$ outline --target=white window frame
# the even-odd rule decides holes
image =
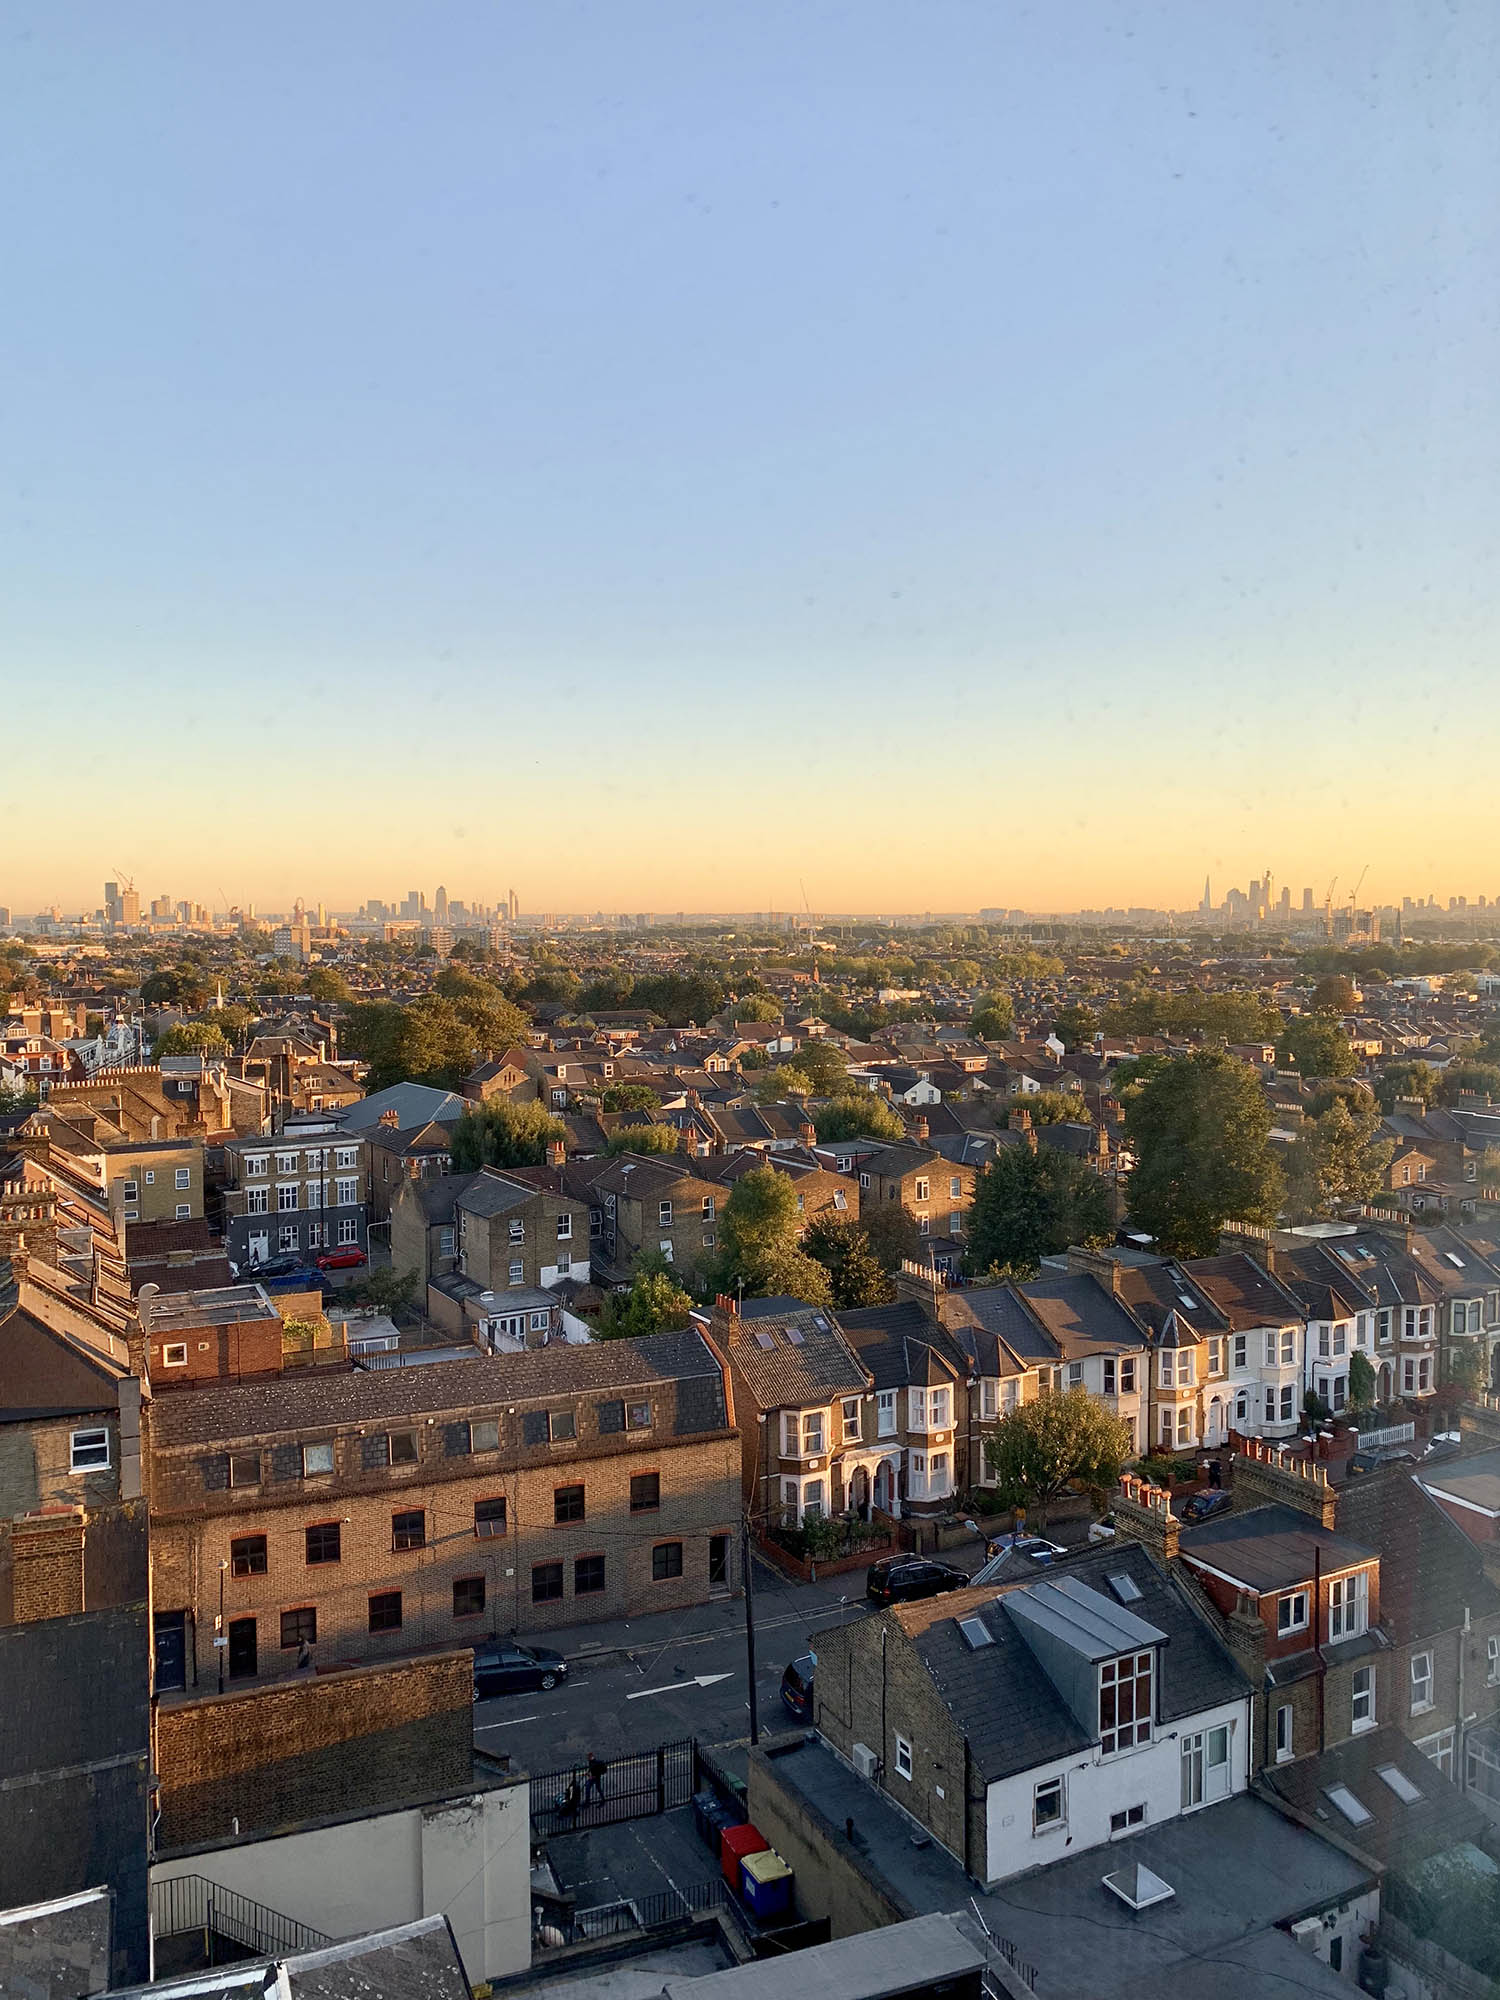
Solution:
[[[180,1190],[189,1190],[191,1186],[191,1170],[187,1168],[176,1168],[175,1173],[175,1189]]]
[[[336,1148],[335,1161],[336,1170],[344,1171],[357,1169],[358,1161],[358,1153],[357,1148]]]
[[[175,1207],[175,1219],[180,1221],[185,1220],[190,1220],[192,1215],[190,1203],[177,1203]]]
[[[269,1187],[255,1187],[246,1190],[246,1214],[269,1214]]]
[[[899,1429],[896,1406],[897,1392],[893,1390],[877,1391],[877,1438],[897,1437]]]
[[[247,1178],[267,1176],[269,1164],[269,1155],[260,1155],[248,1155],[244,1157],[244,1170]]]
[[[1307,1630],[1310,1622],[1310,1593],[1304,1588],[1279,1595],[1277,1603],[1277,1637],[1282,1638]]]
[[[1500,1633],[1491,1633],[1487,1640],[1487,1671],[1486,1684],[1491,1686],[1500,1685]]]
[[[1431,1648],[1411,1654],[1409,1667],[1410,1687],[1410,1714],[1415,1715],[1429,1713],[1434,1707],[1434,1663]]]
[[[72,1431],[70,1437],[70,1471],[74,1472],[112,1469],[112,1453],[108,1425],[81,1427]]]
[[[1277,1706],[1275,1714],[1275,1760],[1278,1764],[1292,1761],[1295,1755],[1294,1742],[1295,1712],[1292,1703],[1284,1703]]]
[[[294,1182],[278,1183],[277,1190],[277,1213],[294,1213],[299,1211],[299,1198],[300,1190],[298,1184]]]
[[[1043,1836],[1067,1827],[1067,1791],[1065,1775],[1059,1776],[1036,1782],[1033,1789],[1033,1837]],[[1044,1798],[1049,1802],[1055,1798],[1057,1811],[1043,1819],[1041,1814]]]
[[[1248,1336],[1244,1334],[1235,1334],[1232,1340],[1232,1364],[1235,1371],[1243,1371],[1247,1366]]]
[[[1329,1642],[1361,1635],[1366,1631],[1368,1618],[1368,1580],[1365,1572],[1359,1571],[1332,1579],[1329,1588]]]
[[[1456,1738],[1456,1728],[1451,1726],[1420,1739],[1416,1739],[1413,1746],[1432,1762],[1442,1774],[1452,1779],[1454,1775],[1454,1757]]]
[[[1366,1664],[1354,1669],[1351,1686],[1351,1733],[1364,1733],[1377,1727],[1376,1708],[1376,1678],[1373,1664]]]
[[[842,1435],[843,1443],[859,1442],[861,1432],[861,1400],[858,1396],[841,1400]]]
[[[340,1247],[359,1246],[359,1225],[357,1217],[344,1217],[339,1220],[337,1241]]]
[[[912,1780],[914,1755],[912,1742],[897,1731],[894,1736],[894,1752],[893,1767],[895,1774],[908,1782]]]
[[[164,1343],[162,1351],[162,1363],[165,1368],[186,1367],[188,1363],[188,1344],[184,1342]]]

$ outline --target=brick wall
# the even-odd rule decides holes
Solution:
[[[365,1803],[358,1777],[360,1762],[379,1782],[387,1803],[401,1796],[437,1796],[473,1785],[472,1662],[466,1651],[326,1676],[300,1676],[292,1681],[157,1710],[156,1763],[161,1785],[160,1849],[178,1848],[230,1834],[237,1819],[240,1836],[335,1815]]]
[[[84,1523],[81,1516],[67,1512],[13,1522],[11,1530],[11,1569],[12,1615],[17,1624],[74,1615],[84,1611]]]
[[[710,1537],[728,1535],[732,1580],[740,1511],[738,1440],[722,1437],[698,1443],[660,1441],[610,1455],[483,1471],[465,1459],[458,1476],[419,1483],[392,1470],[367,1476],[363,1491],[342,1482],[310,1493],[298,1482],[286,1496],[224,1488],[199,1497],[207,1510],[203,1518],[156,1516],[152,1534],[153,1599],[157,1609],[189,1611],[199,1684],[216,1677],[212,1624],[218,1610],[219,1567],[238,1537],[265,1536],[265,1575],[224,1575],[225,1623],[255,1618],[258,1678],[292,1672],[299,1648],[280,1646],[282,1613],[306,1607],[316,1611],[315,1657],[320,1665],[408,1654],[416,1647],[465,1643],[514,1630],[535,1634],[592,1620],[687,1608],[710,1597]],[[339,1561],[308,1564],[306,1528],[338,1523]],[[408,1509],[424,1514],[425,1547],[395,1551],[391,1517]],[[475,1533],[475,1501],[505,1498],[505,1533],[479,1539]],[[400,1591],[400,1626],[371,1633],[372,1594]],[[653,1511],[631,1511],[631,1478],[652,1473],[659,1479],[660,1505]],[[533,1568],[561,1563],[562,1596],[534,1601]],[[675,1542],[682,1546],[682,1574],[656,1578],[652,1549]],[[479,1611],[455,1611],[454,1584],[461,1579],[481,1579],[484,1603]],[[583,1486],[583,1519],[557,1522],[559,1488]],[[603,1589],[578,1591],[580,1560],[603,1556]]]
[[[775,1752],[750,1751],[748,1763],[748,1808],[751,1821],[795,1872],[797,1913],[805,1918],[828,1917],[833,1939],[851,1936],[906,1920],[915,1912],[896,1903],[880,1875],[870,1869],[858,1849],[849,1843],[844,1827],[835,1827],[795,1792],[779,1782]]]
[[[112,1408],[93,1415],[77,1415],[59,1419],[0,1425],[0,1516],[14,1516],[52,1505],[91,1506],[108,1504],[119,1496],[119,1438],[118,1411]],[[74,1429],[106,1427],[110,1434],[110,1468],[80,1473],[71,1470],[71,1436]]]

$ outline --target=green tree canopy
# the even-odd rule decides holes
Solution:
[[[660,1107],[661,1095],[648,1085],[625,1083],[606,1085],[601,1096],[601,1109],[609,1114],[634,1110],[655,1111]]]
[[[1215,1254],[1222,1223],[1231,1219],[1270,1224],[1276,1220],[1281,1194],[1281,1171],[1269,1153],[1270,1109],[1256,1071],[1226,1051],[1202,1048],[1156,1069],[1125,1108],[1126,1133],[1137,1158],[1128,1193],[1131,1217],[1136,1226],[1154,1236],[1162,1249],[1179,1257]]]
[[[1106,1009],[1103,1023],[1108,1033],[1178,1037],[1197,1035],[1211,1043],[1256,1043],[1272,1038],[1281,1027],[1280,1013],[1259,994],[1251,992],[1203,993],[1168,993],[1137,989]]]
[[[923,1262],[928,1251],[915,1218],[903,1203],[895,1200],[867,1207],[860,1216],[859,1225],[877,1262],[885,1273],[894,1273],[904,1261]]]
[[[156,1040],[152,1056],[158,1061],[165,1056],[194,1054],[225,1055],[231,1053],[231,1043],[219,1025],[212,1021],[194,1021],[173,1026]]]
[[[971,1021],[971,1033],[982,1041],[1003,1041],[1009,1038],[1014,1028],[1014,1006],[1010,995],[1002,990],[989,992],[975,1009]]]
[[[1372,1106],[1358,1113],[1344,1098],[1337,1098],[1319,1116],[1307,1119],[1290,1149],[1286,1170],[1286,1203],[1291,1220],[1298,1222],[1330,1216],[1341,1204],[1374,1201],[1395,1150],[1394,1141],[1379,1138],[1380,1113]]]
[[[1081,1003],[1075,1003],[1061,1009],[1053,1021],[1053,1032],[1069,1051],[1091,1042],[1102,1026],[1099,1017],[1091,1007]]]
[[[1377,1384],[1375,1370],[1372,1364],[1361,1351],[1356,1350],[1350,1354],[1349,1379],[1349,1399],[1353,1408],[1360,1410],[1369,1409],[1374,1405]]]
[[[978,1178],[970,1214],[966,1262],[974,1273],[996,1266],[1035,1273],[1043,1256],[1059,1254],[1071,1245],[1087,1243],[1110,1235],[1110,1196],[1104,1183],[1085,1162],[1051,1147],[1019,1145],[1004,1149]]]
[[[1112,1488],[1132,1448],[1129,1427],[1081,1388],[1022,1405],[1005,1415],[985,1442],[985,1457],[996,1483],[996,1496],[1003,1506],[1024,1508],[1044,1529],[1049,1508],[1069,1486]]]
[[[814,1110],[813,1119],[820,1143],[830,1144],[866,1137],[894,1144],[905,1138],[906,1129],[899,1116],[884,1098],[868,1090],[850,1088],[836,1094],[830,1101]]]
[[[809,1079],[814,1095],[833,1096],[848,1085],[848,1063],[841,1050],[833,1044],[821,1038],[810,1038],[801,1045],[791,1060],[794,1066]]]
[[[832,1289],[832,1302],[836,1309],[850,1309],[890,1302],[895,1296],[895,1287],[873,1251],[867,1234],[856,1221],[826,1210],[810,1223],[802,1239],[801,1249],[826,1269]]]
[[[645,1337],[658,1332],[682,1329],[689,1325],[693,1301],[681,1287],[660,1252],[643,1252],[635,1260],[630,1288],[624,1293],[607,1296],[595,1323],[596,1337],[602,1340]]]
[[[1354,1075],[1357,1063],[1348,1039],[1339,1025],[1327,1016],[1303,1015],[1287,1020],[1276,1042],[1277,1063],[1282,1067],[1296,1069],[1305,1077],[1333,1079]]]
[[[307,990],[311,998],[322,1004],[347,1004],[352,1000],[353,994],[347,982],[340,973],[330,967],[316,966],[309,971],[307,979]]]
[[[347,1009],[342,1031],[343,1047],[369,1064],[368,1087],[374,1092],[406,1079],[448,1089],[457,1089],[478,1058],[495,1056],[526,1034],[527,1017],[488,982],[473,980],[449,968],[441,977],[455,979],[474,989],[451,997],[434,992],[404,1007],[393,1002],[355,1003]]]
[[[754,1095],[758,1104],[770,1104],[792,1096],[809,1097],[814,1094],[814,1085],[811,1077],[796,1064],[785,1063],[774,1066],[761,1074],[754,1088]]]
[[[768,1167],[753,1170],[735,1183],[721,1218],[718,1289],[731,1292],[741,1287],[750,1296],[788,1295],[815,1304],[831,1304],[832,1294],[828,1273],[823,1266],[801,1249],[795,1187],[788,1176]]]
[[[1459,1061],[1451,1064],[1439,1076],[1439,1092],[1443,1102],[1450,1105],[1456,1103],[1462,1094],[1470,1093],[1500,1098],[1500,1065],[1474,1061]]]
[[[549,1141],[566,1138],[566,1126],[536,1102],[517,1104],[501,1098],[466,1111],[453,1128],[451,1152],[453,1172],[471,1172],[485,1166],[511,1168],[543,1164]]]
[[[1065,1123],[1093,1123],[1093,1115],[1083,1095],[1077,1092],[1044,1090],[1038,1092],[1017,1094],[1005,1100],[1004,1109],[1007,1125],[1017,1124],[1016,1112],[1029,1112],[1031,1125],[1038,1126]]]
[[[1437,1070],[1425,1061],[1406,1060],[1387,1064],[1377,1075],[1374,1081],[1375,1093],[1382,1109],[1388,1113],[1394,1110],[1398,1098],[1418,1098],[1429,1107],[1437,1096],[1439,1078]]]
[[[1346,974],[1327,974],[1316,982],[1312,995],[1312,1006],[1315,1011],[1340,1016],[1350,1014],[1357,1005],[1358,997],[1354,983]]]
[[[731,1010],[733,1020],[737,1023],[773,1023],[782,1020],[782,1007],[767,993],[748,993],[733,1003]]]
[[[663,1156],[676,1153],[681,1147],[681,1134],[674,1125],[654,1122],[645,1124],[634,1123],[620,1128],[607,1138],[604,1151],[610,1156],[633,1153],[649,1156]]]

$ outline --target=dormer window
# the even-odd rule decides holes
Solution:
[[[1146,1650],[1103,1662],[1100,1668],[1099,1693],[1099,1718],[1101,1754],[1107,1756],[1151,1741],[1153,1706],[1153,1654]]]
[[[1284,1637],[1307,1629],[1309,1622],[1309,1594],[1305,1589],[1281,1595],[1277,1603],[1277,1626],[1278,1636]]]
[[[1361,1571],[1335,1580],[1330,1583],[1329,1610],[1329,1641],[1357,1636],[1366,1632],[1368,1611],[1368,1580],[1365,1572]]]

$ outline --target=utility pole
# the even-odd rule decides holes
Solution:
[[[750,1723],[750,1741],[752,1746],[758,1744],[759,1729],[753,1598],[753,1564],[750,1522],[747,1513],[743,1518],[743,1570],[746,1652]]]

